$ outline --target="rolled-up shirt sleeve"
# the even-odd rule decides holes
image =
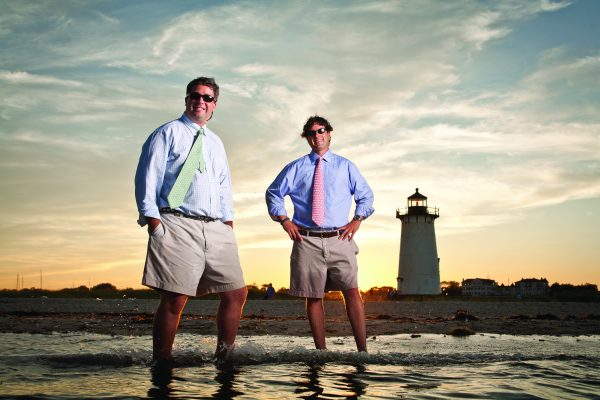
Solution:
[[[160,218],[158,204],[158,200],[163,183],[166,166],[168,150],[168,141],[165,132],[161,130],[156,130],[147,140],[143,146],[135,176],[135,194],[139,217],[138,222],[142,227],[148,223],[145,217]]]
[[[353,163],[349,163],[349,176],[353,194],[356,205],[355,214],[366,218],[374,213],[373,202],[374,204],[374,195],[370,187],[355,165]]]
[[[290,190],[289,179],[288,174],[290,169],[290,165],[287,165],[280,173],[266,190],[265,198],[269,215],[274,216],[287,215],[284,197],[289,194]]]

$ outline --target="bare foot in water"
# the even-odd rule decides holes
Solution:
[[[214,359],[216,364],[221,365],[227,364],[231,361],[231,357],[235,346],[235,344],[228,345],[223,343],[217,345],[217,350],[216,348]]]

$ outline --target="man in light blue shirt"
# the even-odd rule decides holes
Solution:
[[[366,332],[363,303],[358,288],[356,255],[359,249],[353,239],[362,222],[374,212],[373,206],[374,196],[369,186],[355,165],[347,159],[332,153],[329,149],[333,127],[324,117],[314,116],[308,119],[301,135],[307,140],[312,152],[288,164],[276,178],[266,191],[266,200],[269,214],[273,220],[279,222],[285,231],[294,242],[291,257],[290,294],[306,298],[306,308],[316,348],[326,350],[325,335],[325,317],[323,299],[325,291],[340,290],[344,297],[348,317],[352,327],[358,351],[366,351]],[[285,196],[290,196],[294,209],[293,219],[288,218],[284,200]],[[352,200],[356,205],[353,218],[348,222]]]
[[[154,316],[153,339],[153,357],[156,362],[171,364],[172,349],[181,314],[189,296],[199,296],[211,293],[219,293],[220,303],[216,318],[217,328],[217,358],[222,359],[229,355],[234,343],[247,293],[240,264],[233,226],[234,217],[230,174],[225,149],[219,137],[206,126],[217,105],[219,87],[213,78],[200,77],[191,81],[186,87],[185,112],[180,118],[162,125],[151,134],[143,146],[135,178],[135,193],[139,216],[138,223],[142,226],[148,225],[149,241],[142,283],[160,292],[160,303]]]

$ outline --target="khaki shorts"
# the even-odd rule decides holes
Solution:
[[[289,293],[294,296],[314,298],[322,298],[326,291],[346,290],[358,287],[357,276],[358,268],[356,256],[360,250],[353,240],[339,240],[338,237],[324,238],[303,236],[303,241],[294,241],[290,262],[291,269]]]
[[[213,222],[206,222],[180,217],[170,214],[161,214],[161,225],[150,234],[147,255],[142,284],[153,288],[166,290],[171,292],[195,296],[236,290],[245,286],[234,233],[232,228],[218,220]]]

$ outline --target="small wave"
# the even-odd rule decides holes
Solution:
[[[36,360],[41,364],[47,364],[56,368],[74,368],[99,366],[114,367],[127,367],[144,364],[146,361],[132,355],[128,355],[104,353],[98,354],[84,354],[62,355],[36,356]]]
[[[231,363],[237,365],[282,364],[304,363],[309,364],[326,364],[330,363],[345,364],[380,365],[415,366],[448,366],[465,364],[511,362],[524,362],[545,360],[576,361],[588,361],[594,364],[600,362],[599,358],[580,355],[554,354],[542,354],[528,355],[519,353],[503,354],[484,352],[463,354],[457,353],[444,354],[436,353],[427,353],[387,352],[360,353],[353,351],[319,350],[296,347],[288,349],[271,349],[255,343],[248,343],[235,348],[231,356]],[[114,352],[102,353],[86,353],[51,355],[23,356],[13,356],[14,361],[23,364],[45,364],[57,368],[75,368],[101,366],[110,367],[146,366],[152,362],[150,350],[125,353]],[[189,349],[176,351],[174,355],[176,367],[195,367],[214,362],[212,351],[193,350]],[[10,363],[9,357],[4,357],[4,363]]]

